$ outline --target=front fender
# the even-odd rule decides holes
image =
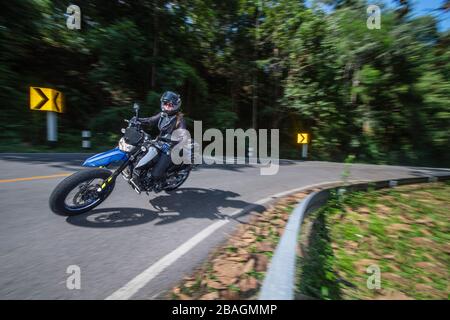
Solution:
[[[82,166],[89,167],[94,167],[107,166],[112,163],[127,160],[129,156],[126,152],[121,151],[118,147],[117,147],[113,149],[102,153],[97,154],[85,160]]]

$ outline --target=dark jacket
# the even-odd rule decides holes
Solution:
[[[145,118],[138,118],[143,123],[141,124],[153,126],[157,125],[160,132],[160,136],[171,135],[174,130],[179,129],[186,129],[186,122],[181,114],[169,116],[165,112],[161,112],[151,117]]]

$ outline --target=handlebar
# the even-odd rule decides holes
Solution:
[[[172,143],[175,142],[170,139],[171,138],[160,137],[157,139],[164,142]]]
[[[139,125],[142,124],[138,119],[139,118],[134,117],[130,119],[131,120],[125,119],[123,120],[130,125],[131,124]]]

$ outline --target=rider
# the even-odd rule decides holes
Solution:
[[[158,136],[166,139],[170,139],[172,132],[177,129],[186,129],[186,124],[183,115],[180,111],[181,103],[181,99],[179,95],[171,91],[165,91],[160,100],[161,104],[161,112],[149,118],[140,118],[138,119],[142,124],[154,126],[156,123],[160,132]],[[163,179],[166,172],[171,163],[170,150],[165,151],[167,152],[161,152],[160,157],[152,170],[151,174],[155,182],[155,191],[158,192],[162,190],[163,186]],[[133,180],[138,179],[138,172],[134,172],[133,176]]]

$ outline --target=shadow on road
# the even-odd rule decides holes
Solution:
[[[161,220],[155,224],[162,224],[174,222],[186,218],[193,218],[222,219],[228,216],[220,213],[220,209],[232,208],[237,209],[250,209],[254,211],[261,211],[265,209],[263,206],[258,205],[241,200],[235,199],[241,195],[231,191],[227,191],[216,189],[194,188],[180,188],[169,193],[150,200],[150,203],[157,212],[161,215]],[[180,213],[177,215],[163,215],[166,213]]]
[[[225,219],[227,215],[220,213],[221,209],[233,208],[237,210],[243,210],[243,213],[233,218],[238,221],[239,217],[251,211],[261,212],[265,209],[263,206],[236,199],[240,194],[234,192],[215,189],[197,188],[181,188],[169,193],[159,195],[149,201],[152,208],[128,208],[124,207],[114,208],[106,208],[96,209],[81,215],[69,217],[65,220],[70,224],[82,227],[101,228],[105,228],[126,227],[156,221],[155,225],[171,223],[188,218],[208,219],[212,220],[217,219]]]
[[[95,209],[89,212],[80,215],[68,217],[66,221],[71,224],[82,227],[103,228],[126,227],[146,223],[155,219],[159,216],[156,212],[143,208],[113,207],[115,208],[109,208]]]

